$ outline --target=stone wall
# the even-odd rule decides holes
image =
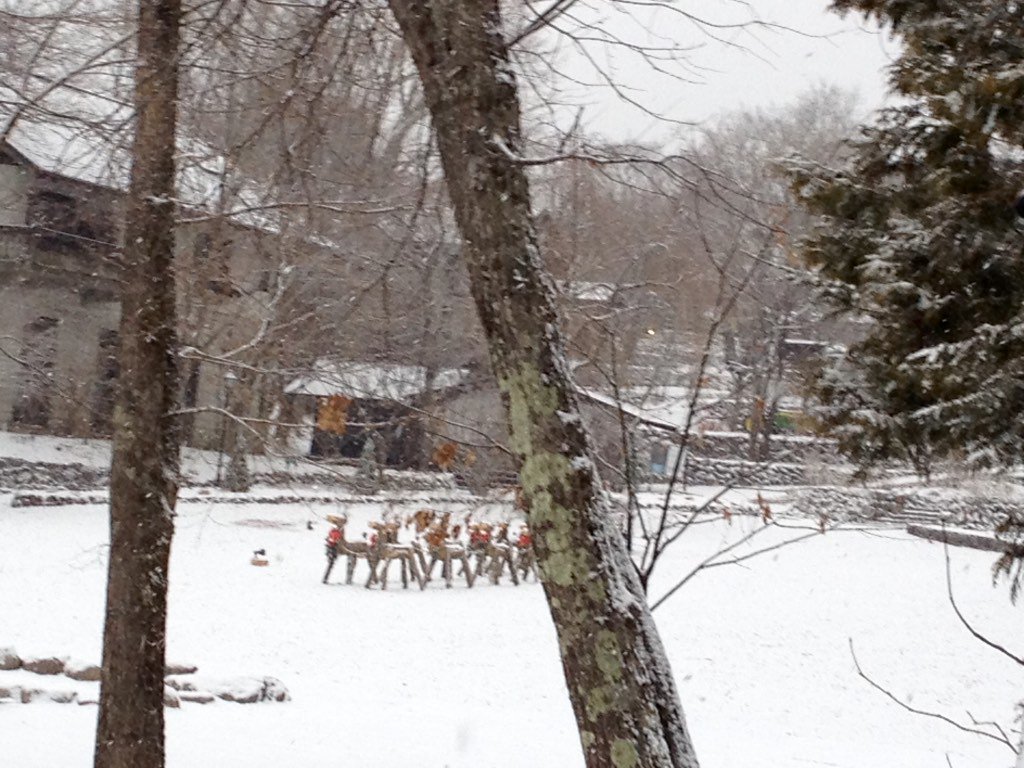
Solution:
[[[913,523],[928,524],[945,524],[957,527],[991,531],[1000,523],[1012,515],[1021,516],[1021,506],[1001,499],[972,496],[955,493],[907,493],[886,489],[863,489],[828,487],[815,487],[798,490],[791,506],[794,511],[817,518],[824,514],[832,522],[873,522],[905,525]]]
[[[805,466],[799,464],[783,463],[760,463],[732,460],[719,460],[694,456],[687,462],[686,479],[690,485],[732,485],[738,487],[759,487],[799,485],[806,482]]]
[[[770,439],[768,460],[772,462],[785,463],[808,463],[838,460],[837,445],[834,440],[801,436],[777,435]],[[694,455],[709,459],[723,459],[746,460],[749,456],[749,446],[750,436],[742,432],[708,432],[701,435],[693,434],[689,447]]]

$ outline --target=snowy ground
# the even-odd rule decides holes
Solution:
[[[54,464],[79,464],[94,469],[109,470],[111,455],[111,444],[109,440],[60,437],[20,434],[0,431],[0,456]],[[211,481],[216,473],[218,453],[186,448],[182,452],[182,468],[186,475],[198,482]],[[261,459],[260,470],[283,468],[285,464],[284,459],[265,459]]]
[[[375,591],[321,582],[325,507],[193,504],[182,506],[173,553],[169,641],[169,660],[197,664],[205,677],[274,676],[289,688],[293,701],[281,704],[188,704],[166,713],[170,768],[334,765],[505,768],[528,766],[568,768],[582,764],[543,594],[538,585],[415,590]],[[831,766],[845,768],[983,768],[1012,765],[1009,749],[904,711],[856,677],[847,643],[853,638],[862,665],[873,677],[913,705],[967,720],[968,715],[1011,724],[1014,702],[1024,696],[1024,670],[978,644],[959,626],[945,599],[942,548],[893,531],[837,532],[747,563],[703,573],[656,613],[704,768]],[[107,510],[99,506],[11,509],[0,496],[0,644],[29,655],[100,659]],[[34,702],[0,706],[0,764],[27,768],[90,765],[96,707]],[[953,574],[961,606],[980,629],[1022,651],[1024,612],[1008,604],[1005,586],[991,587],[991,554],[955,550]],[[733,524],[699,525],[663,566],[663,585],[753,521],[734,518]],[[271,566],[255,569],[248,559],[256,548],[266,548]],[[380,512],[366,504],[351,512],[355,519]]]
[[[111,459],[111,444],[109,440],[31,435],[0,431],[0,458],[11,458],[51,464],[77,464],[93,470],[108,471]],[[294,455],[251,455],[248,460],[251,473],[273,473],[300,478],[314,473],[333,478],[351,478],[357,474],[356,467],[334,462],[324,462],[313,460],[301,453],[305,446],[297,446]],[[217,452],[186,447],[181,450],[181,470],[187,485],[210,484],[225,468],[227,458]],[[447,474],[435,472],[400,472],[388,469],[384,472],[385,478],[393,481],[401,479],[409,483],[429,486],[450,484],[452,480]]]

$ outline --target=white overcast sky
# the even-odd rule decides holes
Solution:
[[[678,14],[666,12],[654,3],[609,3],[605,0],[593,0],[592,6],[578,13],[578,18],[599,19],[606,30],[635,44],[660,46],[697,46],[685,56],[692,66],[688,72],[673,62],[664,66],[694,82],[688,82],[656,72],[638,56],[619,46],[589,46],[589,52],[631,97],[653,111],[676,120],[700,123],[719,113],[740,108],[783,106],[817,83],[832,83],[857,91],[865,114],[883,104],[886,89],[883,69],[899,49],[890,37],[867,26],[860,17],[848,16],[844,18],[828,11],[828,0],[676,0],[676,6],[719,24],[733,24],[754,18],[791,29],[749,27],[715,30],[725,43],[711,39]],[[564,95],[574,103],[585,105],[584,123],[589,132],[614,140],[653,140],[679,133],[680,129],[646,115],[642,110],[624,103],[610,88],[580,87]],[[580,81],[595,82],[602,79],[577,51],[562,43],[562,68]]]

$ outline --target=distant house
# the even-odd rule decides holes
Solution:
[[[102,99],[68,98],[66,107],[17,115],[0,110],[0,368],[0,428],[79,436],[102,436],[110,433],[116,380],[119,316],[119,255],[129,163],[124,141],[114,130],[129,121],[126,106]],[[223,205],[224,163],[198,145],[180,148],[179,207],[183,221],[176,229],[179,333],[183,346],[197,353],[182,358],[182,407],[186,441],[211,448],[223,443],[225,423],[213,410],[225,406],[229,381],[216,355],[246,347],[257,334],[272,286],[271,271],[279,262],[282,239],[271,218],[258,212],[256,191],[235,185],[232,207]],[[251,392],[243,399],[255,409],[261,399]]]
[[[703,378],[704,382],[696,400],[691,386],[653,384],[645,387],[622,387],[617,398],[611,392],[591,387],[577,387],[599,453],[608,461],[616,464],[622,461],[620,414],[624,418],[632,433],[641,471],[655,478],[670,475],[680,453],[684,433],[688,433],[687,450],[693,454],[712,458],[751,459],[751,421],[748,417],[741,423],[733,423],[735,413],[748,413],[749,401],[739,399],[728,387],[728,376],[712,368]],[[773,423],[768,431],[775,445],[763,459],[772,459],[773,452],[783,454],[792,452],[792,445],[804,445],[815,441],[813,423],[806,417],[806,398],[789,393],[795,382],[783,381],[787,393],[779,396],[773,410]],[[802,341],[791,345],[799,354],[793,364],[808,362],[825,348],[816,342]]]
[[[467,369],[443,369],[432,372],[421,366],[359,361],[334,361],[320,360],[309,373],[297,377],[285,387],[286,394],[301,403],[293,410],[307,415],[313,425],[308,455],[320,458],[360,458],[367,440],[372,438],[381,461],[384,465],[401,468],[424,467],[430,463],[431,446],[436,442],[425,438],[431,419],[426,412],[432,401],[449,398],[463,389],[471,377]]]

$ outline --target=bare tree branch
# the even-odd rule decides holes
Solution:
[[[959,608],[954,597],[952,585],[950,556],[948,542],[944,540],[943,544],[947,593],[948,598],[956,616],[973,637],[994,650],[1002,654],[1020,666],[1024,666],[1024,657],[1015,655],[1003,646],[991,640],[976,630],[967,620]],[[945,530],[945,524],[942,529]]]
[[[848,641],[852,658],[858,675],[872,687],[880,692],[903,709],[914,714],[936,719],[948,724],[963,732],[981,736],[1005,745],[1016,754],[1016,748],[1005,736],[1000,728],[1001,734],[996,734],[976,728],[966,726],[942,714],[918,709],[897,698],[894,694],[877,683],[864,672],[860,665],[854,650],[853,641],[851,637]]]

